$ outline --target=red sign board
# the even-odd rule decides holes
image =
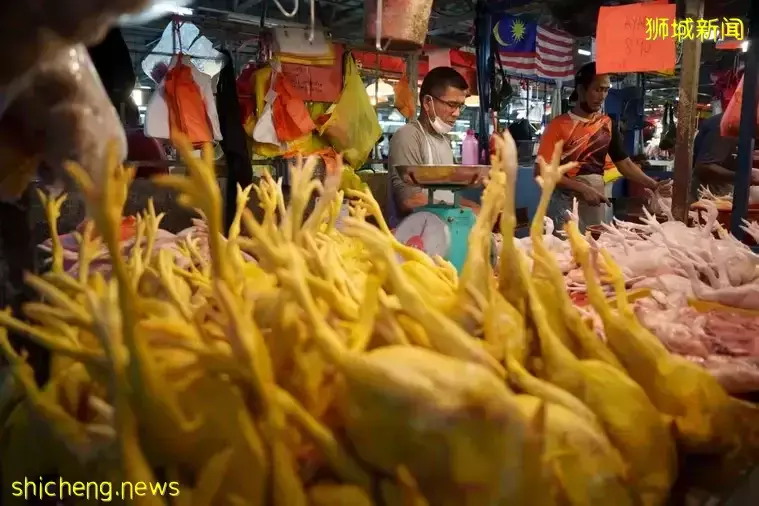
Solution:
[[[667,37],[650,40],[647,33],[648,20],[675,20],[677,7],[673,4],[650,3],[644,4],[640,3],[613,7],[600,7],[596,37],[596,64],[598,73],[618,73],[672,70],[676,63],[676,45],[674,37]]]

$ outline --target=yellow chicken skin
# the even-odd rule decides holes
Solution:
[[[627,465],[627,479],[641,499],[642,504],[657,505],[665,501],[675,477],[676,455],[674,441],[665,422],[642,388],[620,370],[606,362],[590,359],[579,360],[565,344],[570,338],[570,330],[561,319],[552,319],[549,314],[562,314],[546,310],[546,302],[553,299],[553,284],[548,279],[561,276],[561,271],[551,263],[544,245],[542,231],[533,226],[531,237],[534,245],[532,273],[522,270],[523,281],[527,288],[532,316],[537,328],[546,379],[576,395],[595,413],[613,445],[619,451]],[[570,165],[560,166],[561,146],[557,146],[550,164],[539,158],[541,173],[537,181],[543,190],[536,214],[534,223],[542,223],[550,196],[558,182]],[[561,338],[557,326],[566,337]]]
[[[162,217],[151,203],[137,216],[134,246],[121,248],[119,226],[134,171],[110,159],[103,184],[95,185],[81,166],[68,166],[86,200],[89,222],[79,235],[78,271],[66,274],[56,222],[64,199],[42,196],[53,240],[51,272],[25,278],[41,299],[24,306],[24,318],[0,310],[0,351],[9,365],[0,389],[0,469],[4,504],[21,504],[6,492],[21,473],[153,482],[160,478],[179,482],[180,497],[143,496],[133,501],[138,506],[472,506],[661,505],[675,476],[674,449],[667,427],[672,419],[685,451],[756,448],[755,406],[730,400],[720,387],[678,364],[639,324],[618,291],[619,308],[612,308],[594,284],[593,256],[588,244],[569,227],[576,255],[586,269],[591,300],[606,324],[609,347],[595,337],[561,288],[563,281],[535,223],[532,268],[514,242],[517,158],[515,142],[506,134],[495,139],[497,149],[461,276],[447,261],[399,244],[368,189],[341,185],[341,170],[316,179],[316,158],[296,159],[290,168],[290,196],[286,199],[280,183],[266,173],[252,188],[239,188],[231,229],[223,230],[223,208],[210,149],[195,158],[190,144],[179,139],[177,147],[188,167],[187,175],[160,176],[156,182],[177,192],[180,204],[197,211],[199,227],[165,249],[156,240]],[[9,345],[8,328],[51,350],[51,382],[38,388],[26,359]],[[493,226],[500,222],[504,242],[496,274],[490,263]],[[544,205],[562,168],[554,158],[544,174]],[[100,249],[107,251],[111,272],[91,268]],[[260,221],[246,206],[254,191],[262,210]],[[349,217],[337,225],[342,203],[349,204]]]

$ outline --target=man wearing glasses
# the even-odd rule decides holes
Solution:
[[[447,135],[453,128],[463,109],[469,86],[464,77],[451,67],[436,67],[427,74],[421,86],[419,94],[421,109],[418,119],[411,121],[392,135],[388,164],[391,192],[396,218],[402,218],[416,208],[427,204],[427,194],[419,187],[406,183],[394,167],[408,165],[454,165],[454,156],[450,141]],[[478,207],[476,203],[462,199],[461,204],[477,211]]]

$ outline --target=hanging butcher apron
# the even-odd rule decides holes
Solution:
[[[431,165],[438,164],[445,165],[447,164],[441,155],[436,161],[432,144],[429,135],[419,123],[419,127],[425,139],[427,156],[426,159],[426,164]],[[454,202],[454,193],[449,190],[434,190],[434,197],[436,202],[443,202],[452,206]]]
[[[557,188],[554,192],[549,203],[548,215],[554,222],[555,230],[562,230],[573,209],[574,198],[578,199],[578,224],[583,234],[588,226],[601,224],[605,220],[608,208],[606,204],[602,203],[597,206],[588,205],[577,193],[565,189]],[[606,155],[605,163],[601,174],[581,174],[569,176],[573,179],[590,186],[602,195],[606,194],[604,174],[612,159]],[[571,139],[579,125],[586,122],[579,118],[574,120],[572,129],[565,135],[565,139]],[[570,117],[574,116],[570,111]],[[581,135],[588,135],[582,132]]]
[[[586,203],[581,197],[572,191],[557,188],[553,194],[550,201],[548,211],[548,215],[554,222],[556,230],[562,230],[565,223],[568,221],[569,215],[572,211],[574,198],[578,199],[579,228],[583,233],[588,226],[594,225],[598,225],[604,222],[607,209],[607,205],[603,203],[597,206],[592,206]],[[599,174],[591,174],[587,175],[576,175],[573,179],[588,185],[598,191],[601,195],[605,195],[605,185],[603,175]]]

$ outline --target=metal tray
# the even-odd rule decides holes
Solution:
[[[407,183],[420,186],[443,187],[465,187],[481,185],[484,179],[489,174],[490,166],[484,165],[402,165],[395,167],[399,174]]]

